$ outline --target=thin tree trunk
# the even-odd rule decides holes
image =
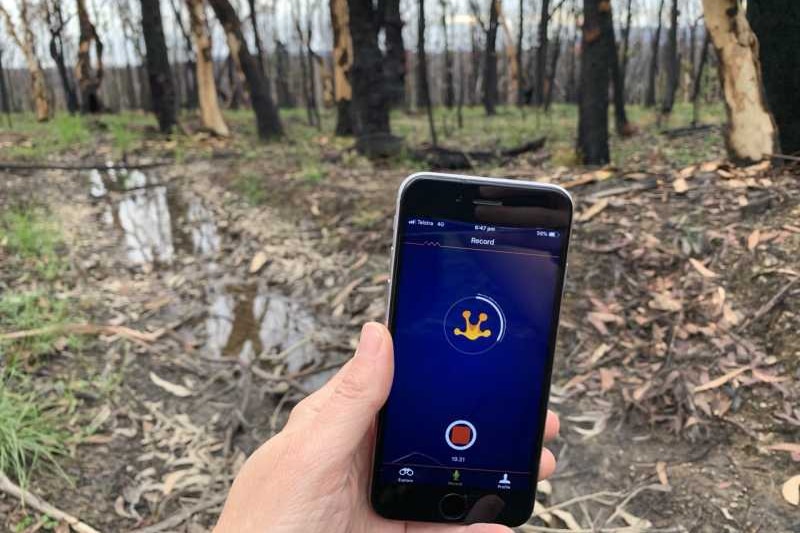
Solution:
[[[761,70],[758,58],[758,41],[752,31],[738,0],[703,0],[705,22],[717,51],[720,75],[728,117],[728,126],[725,132],[726,143],[730,157],[735,160],[748,161],[758,161],[778,151],[778,140],[775,124],[766,106],[761,79]]]
[[[496,114],[497,91],[497,64],[496,41],[498,26],[498,18],[499,14],[498,5],[499,0],[490,0],[489,23],[486,32],[486,39],[484,57],[483,101],[486,114],[491,116]]]
[[[279,40],[275,40],[276,48],[275,52],[276,60],[276,86],[278,95],[278,102],[280,107],[294,107],[295,103],[292,93],[289,87],[289,53],[285,44]]]
[[[6,81],[5,69],[3,68],[2,58],[4,51],[1,47],[0,50],[0,106],[3,112],[6,116],[7,122],[9,129],[13,128],[11,116],[11,107],[9,99],[8,88]]]
[[[607,22],[608,27],[603,28],[604,33],[610,34],[608,51],[613,89],[615,118],[615,128],[618,135],[624,137],[631,134],[632,130],[628,120],[625,108],[625,80],[620,65],[616,42],[615,33],[613,22],[613,16],[609,15]],[[606,16],[601,19],[606,23]]]
[[[0,14],[5,20],[8,34],[23,53],[32,82],[33,99],[36,117],[40,123],[50,119],[50,106],[47,95],[44,72],[40,61],[36,54],[36,45],[31,21],[29,17],[27,0],[21,0],[18,5],[19,16],[21,23],[21,31],[17,32],[9,13],[1,3],[0,6]]]
[[[70,114],[77,113],[79,106],[75,89],[69,76],[69,72],[65,62],[63,36],[63,31],[65,24],[60,1],[56,0],[55,1],[47,0],[44,5],[44,10],[45,18],[50,34],[49,51],[57,69],[64,93],[67,109]]]
[[[609,63],[610,55],[608,51],[613,44],[608,28],[612,26],[610,6],[606,0],[584,0],[584,21],[582,31],[583,52],[581,64],[581,84],[579,100],[578,155],[584,164],[597,165],[607,164],[610,160],[608,140],[608,109]]]
[[[561,16],[559,16],[559,25],[556,31],[556,36],[550,60],[550,65],[548,70],[545,88],[545,99],[543,105],[545,110],[549,110],[551,106],[557,75],[557,69],[559,60],[561,53],[561,33],[562,31]]]
[[[361,153],[374,157],[390,155],[400,150],[400,143],[391,134],[389,109],[392,90],[388,87],[390,83],[384,71],[385,61],[378,44],[378,18],[371,0],[348,0],[350,34],[352,38],[354,59],[352,69],[354,124],[357,135],[356,147]]]
[[[679,84],[680,66],[680,62],[678,48],[678,18],[679,14],[678,5],[678,0],[672,0],[670,15],[670,27],[668,35],[667,48],[667,84],[661,110],[662,115],[670,115],[674,106],[676,92]]]
[[[436,147],[438,144],[432,109],[428,80],[427,61],[427,56],[425,48],[425,0],[419,0],[418,5],[418,75],[421,100],[424,104],[426,108],[432,145]]]
[[[76,70],[81,101],[81,113],[99,113],[104,109],[99,94],[104,72],[103,59],[103,45],[97,34],[95,26],[91,22],[84,0],[77,0],[77,11],[80,29],[78,59]],[[92,70],[91,59],[91,49],[94,45],[96,64]]]
[[[264,65],[265,65],[266,54],[264,52],[257,20],[256,0],[248,0],[249,12],[249,18],[255,46],[256,50],[256,56],[260,70],[265,77],[268,76]]]
[[[516,53],[513,35],[502,7],[502,1],[498,0],[497,5],[499,23],[503,30],[508,72],[508,77],[509,81],[507,93],[512,102],[516,102],[516,98],[519,91],[520,83],[520,78]]]
[[[691,100],[693,105],[693,114],[692,125],[695,125],[699,123],[699,98],[702,87],[702,78],[708,58],[711,39],[709,31],[705,31],[698,65],[694,73],[694,77]]]
[[[577,42],[578,28],[577,7],[577,0],[573,0],[572,9],[572,15],[575,22],[572,31],[572,36],[569,43],[570,59],[569,68],[566,85],[566,101],[570,103],[574,103],[578,101],[577,76],[577,65],[578,61],[577,54]]]
[[[544,102],[544,90],[546,71],[548,47],[548,34],[550,14],[549,11],[549,0],[542,0],[540,14],[540,18],[538,30],[538,43],[536,57],[533,98],[535,105],[542,106]]]
[[[632,0],[628,0],[627,5],[625,22],[622,33],[622,43],[623,41],[621,56],[620,74],[624,82],[626,79],[630,52],[629,48],[630,36],[630,32],[632,20]]]
[[[453,67],[453,55],[450,47],[447,20],[447,14],[448,0],[440,0],[442,33],[443,33],[444,45],[445,76],[444,83],[444,104],[450,110],[455,104],[455,97]]]
[[[190,29],[196,54],[196,75],[198,87],[198,95],[201,119],[203,126],[216,136],[227,137],[230,133],[219,106],[218,96],[213,69],[212,43],[207,24],[204,0],[185,0],[189,11]]]
[[[658,63],[660,43],[660,36],[662,28],[662,16],[665,0],[660,0],[657,17],[657,23],[656,30],[651,47],[651,58],[648,71],[647,82],[644,103],[645,107],[653,107],[656,102],[656,76],[658,68]]]
[[[184,66],[186,77],[186,107],[192,109],[198,106],[198,82],[196,74],[196,58],[197,52],[193,43],[193,39],[191,33],[191,29],[187,29],[183,22],[179,0],[170,0],[170,4],[177,24],[185,43],[187,54],[187,59]]]
[[[383,69],[387,80],[388,95],[391,107],[401,107],[405,101],[405,83],[406,65],[405,50],[402,35],[403,23],[400,11],[400,0],[378,0],[378,11],[376,15],[379,21],[378,30],[382,26],[384,30],[386,51]]]
[[[226,33],[230,52],[240,65],[247,82],[252,104],[256,117],[257,129],[259,137],[264,140],[276,138],[284,135],[277,109],[272,100],[269,81],[258,66],[256,59],[250,53],[243,34],[239,18],[229,0],[208,0]]]
[[[353,59],[353,47],[349,27],[349,14],[346,0],[330,0],[331,25],[333,32],[333,79],[334,99],[337,109],[337,117],[335,134],[339,136],[348,136],[354,133],[351,107],[352,91],[350,76]]]
[[[175,89],[173,83],[162,24],[159,0],[141,0],[142,25],[146,50],[147,67],[153,108],[158,120],[159,128],[162,133],[170,133],[176,123],[176,110]]]
[[[800,3],[795,0],[749,0],[747,4],[747,15],[754,32],[758,37],[765,92],[768,102],[778,128],[781,148],[785,154],[800,154],[800,106],[798,100],[800,93]]]

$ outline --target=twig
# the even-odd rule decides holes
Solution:
[[[58,521],[66,522],[75,531],[79,533],[98,533],[100,532],[87,524],[83,522],[78,518],[58,509],[30,492],[13,483],[6,475],[0,472],[0,491],[19,499],[22,503]]]
[[[158,162],[136,164],[124,164],[110,165],[98,163],[96,164],[85,164],[71,165],[63,163],[28,163],[0,162],[0,169],[5,170],[63,170],[72,171],[95,170],[107,170],[111,171],[128,170],[143,170],[175,164],[171,161],[160,161]]]
[[[739,328],[740,332],[746,330],[749,326],[758,321],[771,311],[774,307],[780,303],[786,295],[800,279],[799,277],[793,279],[786,284],[766,303],[760,308],[757,311],[754,315]]]
[[[626,504],[643,491],[650,490],[662,492],[670,492],[672,488],[659,484],[651,484],[636,488],[627,495],[616,507],[614,513],[606,519],[604,526],[609,524],[623,511]]]
[[[307,396],[312,392],[296,379],[290,376],[275,376],[254,365],[251,368],[253,374],[262,379],[275,382],[284,382],[291,386],[304,395]]]
[[[45,335],[64,334],[75,334],[96,335],[100,334],[115,335],[121,336],[137,342],[144,343],[154,342],[163,335],[165,330],[161,329],[151,333],[147,333],[123,326],[95,324],[85,323],[87,324],[58,324],[43,327],[0,334],[0,341],[7,340],[14,340]]]
[[[157,533],[174,528],[182,523],[192,516],[200,512],[204,511],[223,503],[228,495],[224,493],[222,494],[217,494],[205,500],[199,502],[193,506],[182,510],[162,521],[144,528],[133,530],[129,533]]]
[[[779,159],[796,162],[800,162],[800,157],[796,156],[789,155],[783,154],[764,154],[770,157],[775,159]]]
[[[561,508],[567,507],[580,502],[588,500],[596,500],[605,497],[618,497],[622,496],[622,493],[609,491],[599,491],[599,492],[578,496],[546,508],[546,510],[541,511],[532,515],[531,518],[534,518]]]

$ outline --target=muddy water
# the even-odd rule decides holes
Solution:
[[[208,281],[204,289],[206,314],[202,325],[206,356],[219,359],[232,358],[248,364],[256,360],[267,361],[273,368],[284,364],[283,372],[292,374],[302,370],[319,359],[312,338],[317,328],[313,316],[301,304],[267,288],[264,283],[232,281],[238,279],[219,255],[225,236],[216,222],[213,210],[197,195],[138,171],[122,172],[109,171],[90,173],[90,193],[94,198],[108,202],[103,221],[116,228],[128,264],[147,273],[154,269],[179,269],[185,257],[202,257],[203,261],[192,261],[192,268],[202,268]],[[329,372],[306,377],[303,382],[308,388],[317,388],[328,379]]]

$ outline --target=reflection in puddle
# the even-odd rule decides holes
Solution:
[[[296,373],[315,361],[316,352],[310,338],[316,329],[312,316],[298,305],[282,295],[268,293],[266,286],[249,284],[229,285],[212,288],[209,298],[209,312],[206,322],[209,350],[214,357],[235,357],[247,362],[261,356],[269,360],[279,354],[286,355],[274,362],[286,364],[286,374]],[[330,374],[321,374],[310,377],[303,382],[312,388],[316,388],[326,381]]]
[[[211,212],[198,197],[192,195],[185,199],[177,197],[177,192],[171,190],[165,185],[139,171],[118,171],[110,169],[102,173],[96,170],[90,174],[90,194],[96,198],[107,197],[109,190],[120,193],[115,206],[104,218],[113,220],[122,228],[127,258],[133,264],[140,265],[156,263],[171,264],[175,258],[176,248],[173,226],[176,221],[180,226],[177,233],[188,235],[187,242],[191,242],[191,252],[201,255],[211,254],[219,250],[220,238]]]

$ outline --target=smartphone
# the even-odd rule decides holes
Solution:
[[[573,209],[572,199],[564,189],[553,185],[519,181],[420,172],[408,177],[398,190],[387,321],[394,340],[395,370],[391,393],[379,416],[370,495],[371,505],[380,516],[395,520],[460,523],[491,522],[514,526],[525,523],[532,514],[547,407],[560,304],[562,298]]]

